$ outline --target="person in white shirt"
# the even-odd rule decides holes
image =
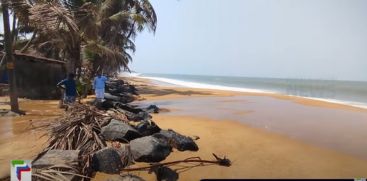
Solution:
[[[103,101],[104,97],[105,89],[105,84],[108,79],[100,73],[98,73],[94,80],[93,85],[94,90],[95,88],[96,100],[99,101]]]

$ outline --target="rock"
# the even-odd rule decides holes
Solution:
[[[136,130],[132,127],[126,123],[113,119],[112,119],[109,124],[103,127],[102,128],[101,133],[105,139],[106,140],[115,141],[115,140],[124,142],[128,141],[141,137],[141,134]]]
[[[120,101],[121,98],[118,96],[113,95],[109,93],[105,93],[104,96],[105,99],[115,101]]]
[[[135,98],[133,94],[129,93],[123,93],[125,94],[121,94],[119,95],[120,99],[119,101],[125,103],[129,103],[135,100]]]
[[[131,141],[130,144],[130,149],[135,161],[140,162],[159,162],[163,160],[171,153],[172,149],[170,145],[165,141],[167,140],[157,138],[152,136],[148,136],[140,138]]]
[[[163,138],[167,140],[173,148],[175,148],[180,151],[184,151],[188,150],[193,151],[198,151],[199,149],[197,145],[193,140],[192,138],[182,135],[172,130],[162,130],[158,133],[156,133],[152,136],[159,138]]]
[[[159,108],[155,105],[151,105],[146,108],[144,110],[149,113],[159,113]]]
[[[49,151],[44,154],[44,155],[34,161],[33,160],[32,167],[35,168],[43,168],[48,167],[54,165],[79,165],[79,157],[80,151],[78,150],[49,150]]]
[[[93,170],[102,172],[110,174],[116,174],[120,173],[121,169],[125,167],[122,162],[120,156],[116,150],[112,148],[105,148],[96,152],[92,157],[92,166]]]
[[[143,111],[142,109],[138,108],[135,107],[130,105],[119,102],[113,102],[113,107],[116,108],[120,108],[127,111],[131,112],[135,114],[137,114],[142,111]]]
[[[136,129],[141,135],[146,136],[152,135],[152,134],[160,132],[161,129],[152,121],[148,121],[142,120],[144,121],[139,122],[139,124],[135,127]]]
[[[149,120],[153,117],[148,113],[144,111],[139,112],[138,114],[132,113],[132,112],[121,109],[116,109],[120,112],[125,114],[130,121],[134,121]]]
[[[156,176],[157,181],[177,181],[179,177],[178,173],[177,172],[173,170],[168,167],[163,166],[161,167],[160,167],[154,170],[154,172]]]

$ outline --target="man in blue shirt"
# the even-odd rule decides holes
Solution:
[[[103,101],[104,97],[105,87],[105,83],[108,79],[104,76],[100,74],[102,73],[98,73],[94,80],[93,85],[94,90],[95,88],[96,100],[99,101]]]
[[[57,87],[62,88],[61,85],[64,85],[65,92],[64,97],[64,103],[66,103],[66,104],[75,102],[76,97],[77,93],[76,88],[76,84],[74,78],[74,74],[72,73],[71,72],[68,76],[68,78],[61,81],[57,84]]]

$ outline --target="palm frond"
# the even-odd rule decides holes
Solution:
[[[115,14],[120,11],[123,7],[123,1],[119,0],[106,0],[101,4],[99,13],[102,20],[103,19],[104,19],[111,16],[111,15]]]
[[[85,36],[89,39],[91,39],[96,40],[98,36],[98,27],[97,23],[98,13],[98,9],[96,5],[88,2],[84,4],[74,13],[77,24],[81,32],[82,37],[83,36]]]
[[[129,70],[128,65],[128,64],[132,59],[130,55],[125,52],[115,48],[108,47],[97,42],[93,41],[89,42],[88,43],[88,44],[84,46],[83,50],[85,55],[88,55],[89,59],[91,57],[99,57],[99,59],[89,60],[91,61],[95,61],[95,63],[100,64],[103,68],[105,70],[108,72],[112,72],[119,71],[121,68],[125,70]],[[92,52],[96,55],[91,56],[91,52]]]
[[[11,0],[13,1],[9,1],[9,6],[12,11],[15,12],[17,18],[19,23],[24,27],[28,27],[32,25],[30,25],[29,17],[31,14],[30,10],[32,6],[27,0]]]

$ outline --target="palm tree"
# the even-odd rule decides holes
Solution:
[[[14,62],[13,52],[12,47],[13,47],[12,38],[12,34],[10,30],[9,14],[8,9],[8,3],[6,0],[2,0],[1,3],[4,28],[4,47],[6,55],[6,62],[9,80],[10,94],[10,99],[11,111],[18,113],[19,113],[19,109],[17,93],[15,81]]]
[[[135,46],[133,41],[137,34],[147,28],[151,31],[155,32],[156,28],[157,18],[154,9],[148,0],[127,0],[123,1],[119,0],[105,0],[92,3],[84,3],[76,14],[77,21],[83,36],[86,41],[83,47],[83,55],[84,59],[91,63],[94,71],[98,69],[102,70],[105,72],[114,72],[118,71],[122,68],[129,71],[128,64],[132,59],[129,52],[135,52]]]
[[[81,70],[83,58],[87,67],[91,67],[93,73],[99,69],[108,72],[114,72],[118,71],[122,68],[129,71],[128,64],[132,59],[128,52],[135,52],[135,46],[133,41],[137,34],[146,28],[154,32],[156,28],[157,18],[152,6],[148,0],[50,0],[46,1],[26,0],[12,0],[12,7],[16,14],[20,24],[19,28],[24,31],[32,32],[34,36],[29,41],[23,50],[24,51],[29,48],[44,56],[67,61],[67,68],[69,72],[75,72],[76,67]]]

